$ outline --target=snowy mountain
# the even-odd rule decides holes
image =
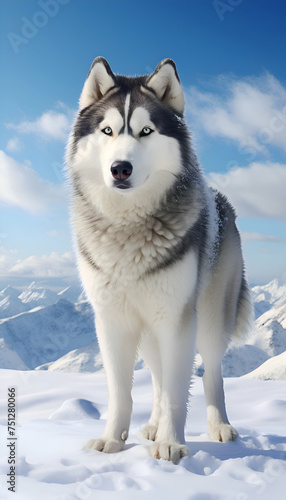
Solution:
[[[27,309],[26,305],[19,299],[20,292],[16,289],[10,286],[8,286],[0,292],[0,319],[10,317],[20,313],[26,311]]]
[[[38,287],[34,281],[22,292],[11,286],[8,286],[0,292],[0,319],[11,317],[39,306],[44,307],[54,304],[61,298],[74,303],[83,301],[83,296],[81,287],[76,285],[68,287],[58,293],[43,287]]]
[[[59,371],[66,372],[81,372],[90,373],[102,369],[102,365],[101,356],[99,352],[99,347],[97,341],[91,344],[71,351],[66,354],[55,361],[38,366],[36,369],[39,370]]]
[[[269,359],[260,366],[246,375],[244,376],[250,378],[254,378],[262,380],[282,380],[286,381],[286,350],[280,354]]]
[[[58,297],[57,293],[51,290],[37,287],[35,282],[32,282],[25,291],[21,293],[18,297],[22,303],[28,305],[25,307],[31,309],[38,306],[47,306],[53,304],[57,301]]]
[[[58,293],[51,290],[39,287],[33,282],[22,292],[10,286],[6,287],[0,294],[0,344],[0,368],[21,369],[33,369],[53,371],[80,372],[93,372],[102,368],[102,365],[95,333],[93,313],[91,308],[79,286],[68,287]],[[246,344],[239,347],[230,346],[223,360],[223,376],[228,377],[235,377],[244,375],[255,370],[267,360],[282,353],[286,350],[286,285],[275,279],[266,285],[252,287],[257,318],[255,324],[255,331],[252,337]],[[203,372],[202,359],[198,353],[195,364],[195,374],[202,376]]]
[[[62,298],[74,303],[77,302],[81,302],[85,300],[86,302],[86,298],[84,298],[82,290],[80,286],[69,286],[57,294],[59,298]]]
[[[283,282],[278,279],[275,279],[266,285],[262,286],[255,286],[252,288],[256,317],[257,318],[270,309],[274,305],[278,306],[281,305],[286,304],[286,286]]]
[[[65,299],[61,299],[54,304],[45,307],[41,306],[9,318],[0,321],[0,338],[4,339],[6,345],[15,352],[29,369],[33,369],[36,367],[45,363],[54,361],[76,348],[80,348],[89,344],[95,340],[94,321],[92,310],[85,304],[73,304]],[[17,364],[13,363],[10,368],[18,369]]]
[[[226,353],[222,364],[224,377],[242,376],[257,369],[261,364],[266,362],[270,358],[276,356],[286,351],[286,286],[276,279],[264,286],[253,287],[254,304],[256,312],[260,310],[263,311],[256,319],[254,332],[252,336],[245,345],[238,348],[231,346]]]
[[[97,341],[96,342],[78,349],[69,352],[65,355],[53,362],[46,363],[37,367],[36,366],[36,370],[40,370],[57,371],[73,373],[73,372],[80,373],[91,373],[102,370],[103,368],[102,358]],[[140,369],[145,366],[143,360],[138,359],[134,366],[135,370]]]
[[[238,347],[231,345],[224,356],[222,363],[222,372],[224,377],[240,377],[255,369],[265,362],[270,357],[263,350],[251,345],[245,344],[245,345]],[[204,367],[201,355],[197,353],[194,367],[196,376],[202,376],[204,372]]]
[[[264,300],[272,304],[280,300],[280,299],[285,300],[286,298],[286,284],[281,280],[275,277],[272,281],[265,285],[256,286],[252,287],[253,297],[254,295],[254,301],[257,302]]]
[[[17,367],[18,370],[28,370],[28,368],[23,362],[16,352],[6,344],[5,340],[2,337],[0,340],[0,365],[1,369],[10,369],[13,367]]]
[[[256,317],[254,332],[246,344],[239,347],[230,346],[224,357],[222,364],[223,377],[233,377],[242,376],[257,369],[260,365],[264,364],[268,366],[265,362],[270,358],[286,351],[286,285],[276,279],[264,286],[256,286],[252,288]],[[198,353],[195,360],[195,371],[196,375],[202,376],[204,370],[201,356]],[[279,373],[273,370],[271,374]]]
[[[277,287],[277,280],[275,280],[265,287],[266,291],[265,293],[260,293],[256,299],[262,296],[267,297],[267,301],[270,305],[270,308],[256,319],[255,326],[255,331],[253,336],[249,342],[249,344],[257,347],[263,350],[270,356],[275,356],[285,351],[286,349],[286,286],[284,285]],[[270,296],[269,289],[273,289],[274,293]],[[269,286],[273,282],[273,287]]]

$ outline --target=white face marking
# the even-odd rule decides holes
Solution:
[[[120,113],[117,108],[111,108],[109,109],[108,109],[103,120],[100,125],[100,130],[102,130],[107,127],[111,128],[114,135],[117,135],[123,126],[124,123],[122,115]]]
[[[145,108],[141,107],[137,107],[133,112],[130,121],[130,126],[135,137],[138,136],[143,129],[144,127],[148,127],[154,130],[156,129],[155,125],[151,122],[149,113]]]
[[[128,115],[130,104],[130,94],[131,93],[127,94],[125,102],[124,110],[125,124],[124,133],[128,133]]]

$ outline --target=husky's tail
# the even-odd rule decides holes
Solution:
[[[234,329],[231,340],[236,344],[239,344],[246,341],[251,335],[253,331],[254,321],[254,313],[252,293],[250,287],[243,275],[238,300],[237,312],[235,328]]]

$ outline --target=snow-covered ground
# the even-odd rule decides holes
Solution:
[[[230,419],[239,432],[240,437],[236,442],[222,443],[208,441],[206,415],[201,377],[195,377],[192,391],[191,406],[186,428],[186,439],[190,454],[177,465],[149,457],[148,453],[149,441],[139,437],[139,431],[148,418],[151,409],[152,395],[150,373],[146,370],[136,370],[133,393],[134,407],[130,433],[124,451],[109,455],[82,449],[88,439],[100,436],[104,428],[107,411],[107,395],[104,374],[59,373],[46,371],[21,371],[1,370],[0,424],[1,440],[0,465],[1,483],[0,500],[14,499],[21,500],[70,500],[139,499],[154,500],[160,498],[186,500],[284,500],[286,488],[286,397],[285,382],[273,381],[263,381],[245,378],[229,378],[225,380],[227,405]],[[17,387],[17,455],[16,494],[7,491],[8,451],[7,445],[7,387]]]

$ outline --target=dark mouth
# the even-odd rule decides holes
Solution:
[[[116,182],[116,180],[113,184],[114,187],[120,189],[127,189],[131,188],[131,185],[129,181],[122,181]]]

